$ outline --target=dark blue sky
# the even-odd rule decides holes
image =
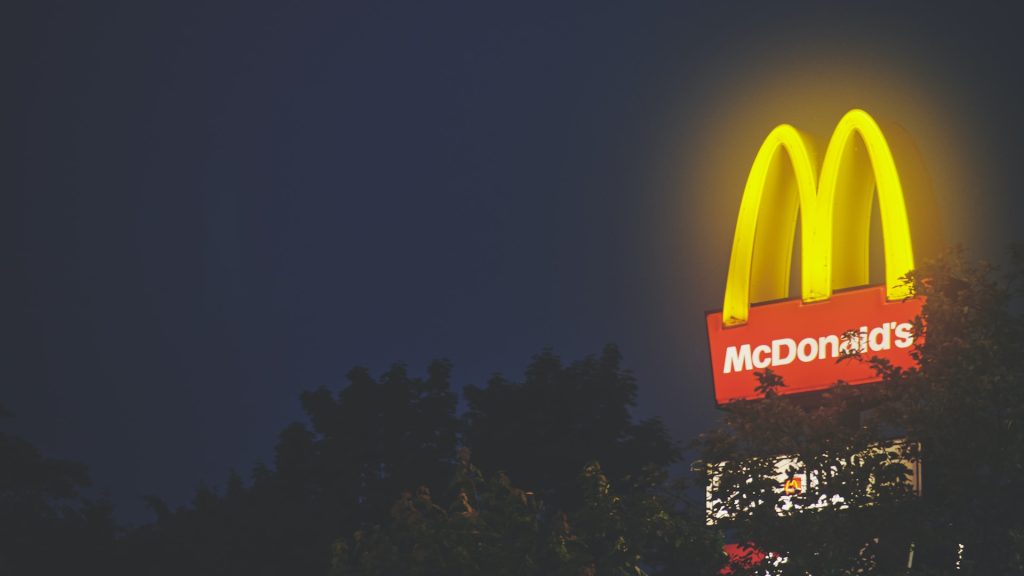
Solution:
[[[140,495],[154,493],[183,503],[200,480],[221,486],[230,466],[245,474],[257,460],[268,460],[279,429],[302,415],[296,399],[300,390],[342,384],[344,372],[357,363],[378,372],[397,360],[418,372],[435,356],[454,360],[456,385],[481,384],[495,370],[514,377],[543,346],[573,359],[616,341],[640,381],[640,414],[661,416],[680,440],[692,438],[715,418],[702,323],[704,310],[719,307],[729,243],[743,180],[760,140],[778,122],[791,121],[822,135],[852,105],[900,121],[917,140],[933,176],[949,239],[994,258],[1006,243],[1024,238],[1019,222],[1024,89],[1019,75],[1024,46],[1014,18],[995,9],[861,2],[840,7],[777,3],[581,3],[179,2],[27,2],[0,15],[0,255],[3,261],[0,399],[17,417],[10,424],[50,454],[86,462],[98,487],[111,493],[124,519],[145,519]]]

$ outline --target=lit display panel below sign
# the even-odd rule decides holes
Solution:
[[[707,523],[711,525],[734,518],[737,513],[768,503],[763,499],[752,495],[758,492],[753,485],[757,480],[755,472],[759,464],[771,466],[773,473],[769,480],[775,512],[781,516],[807,510],[813,510],[836,506],[847,509],[849,505],[841,495],[824,493],[822,489],[825,477],[844,473],[834,465],[831,470],[820,470],[810,469],[796,457],[780,456],[769,461],[751,462],[750,466],[734,467],[727,471],[725,464],[713,464],[708,467],[708,480],[706,490],[706,505]],[[910,447],[919,448],[917,444],[908,444],[902,439],[885,445],[869,448],[851,458],[858,466],[868,466],[881,471],[887,466],[901,465],[906,473],[904,477],[905,485],[913,494],[920,495],[922,477],[920,461],[904,456]],[[723,475],[727,473],[734,473],[743,478],[744,494],[736,493],[723,498],[714,496],[722,490]],[[873,497],[872,485],[868,484],[867,493],[858,496],[860,500],[870,502]]]

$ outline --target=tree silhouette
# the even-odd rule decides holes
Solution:
[[[637,387],[633,376],[621,367],[621,356],[615,345],[607,345],[598,357],[588,357],[565,366],[549,349],[535,357],[526,370],[523,382],[517,384],[497,375],[483,388],[468,386],[464,391],[469,408],[465,416],[466,427],[465,444],[475,451],[477,464],[488,473],[504,471],[518,483],[537,492],[549,506],[558,508],[575,506],[579,499],[576,483],[579,472],[588,461],[599,461],[612,479],[617,482],[648,465],[664,467],[678,460],[681,452],[657,418],[634,423],[630,410],[636,403]]]
[[[324,574],[328,569],[333,543],[357,532],[364,538],[383,538],[380,526],[389,526],[388,546],[422,541],[422,521],[409,522],[433,509],[437,500],[514,515],[527,513],[493,506],[499,490],[493,482],[512,490],[510,477],[537,502],[550,502],[542,518],[533,518],[530,525],[548,526],[558,511],[577,513],[586,499],[579,487],[579,475],[588,461],[607,462],[608,477],[623,491],[655,498],[650,479],[678,458],[678,449],[657,419],[634,423],[630,413],[636,397],[636,383],[620,366],[620,353],[611,345],[598,358],[590,357],[565,367],[550,351],[538,355],[528,367],[524,385],[493,378],[486,388],[466,387],[470,407],[465,419],[456,418],[457,397],[450,387],[451,363],[435,360],[423,378],[411,377],[403,365],[395,365],[376,380],[362,367],[349,371],[346,386],[336,393],[323,388],[303,393],[300,399],[309,423],[295,423],[281,431],[272,467],[258,466],[247,488],[236,474],[229,478],[224,496],[200,486],[191,505],[171,512],[158,498],[149,500],[159,520],[132,533],[123,543],[126,570],[154,574]],[[455,456],[459,444],[475,447],[488,479],[484,496],[451,488],[453,470],[465,470],[468,462]],[[502,526],[500,546],[536,545],[536,541],[512,542],[511,517]],[[374,550],[358,556],[364,564],[387,549],[362,542],[352,550]],[[395,501],[417,514],[396,518]],[[673,547],[664,544],[659,551],[671,558]],[[473,545],[499,547],[482,540]]]
[[[682,486],[669,482],[663,472],[650,468],[637,474],[634,485],[625,490],[616,490],[595,461],[584,466],[574,485],[582,505],[571,513],[551,513],[534,492],[517,488],[505,474],[485,475],[469,461],[469,450],[462,450],[451,484],[451,497],[439,504],[426,489],[405,493],[395,503],[386,522],[335,543],[331,576],[436,575],[564,575],[711,574],[722,564],[721,543],[716,533],[704,526],[702,515],[681,506]]]
[[[126,572],[144,569],[149,574],[325,574],[328,568],[331,544],[337,537],[386,516],[394,498],[406,486],[423,484],[443,489],[454,457],[459,422],[455,416],[456,398],[450,387],[451,364],[437,360],[428,367],[426,378],[410,377],[403,365],[395,365],[376,380],[365,369],[356,368],[347,373],[348,385],[335,394],[323,388],[301,394],[300,399],[310,424],[295,423],[282,430],[276,449],[273,469],[258,465],[248,488],[234,472],[229,476],[223,497],[201,485],[191,505],[170,513],[158,498],[149,500],[158,517],[156,524],[138,529],[126,541]]]
[[[0,432],[0,574],[50,574],[100,570],[112,565],[115,533],[111,507],[107,500],[87,498],[82,491],[90,485],[88,469],[80,463],[46,458],[32,444],[21,438]],[[0,418],[10,416],[0,405]]]

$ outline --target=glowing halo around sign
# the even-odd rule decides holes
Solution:
[[[730,327],[747,323],[750,303],[787,298],[797,215],[801,213],[801,289],[803,302],[828,301],[834,289],[868,284],[869,276],[868,258],[871,205],[877,188],[885,255],[886,298],[894,301],[911,295],[901,278],[915,266],[903,189],[888,142],[873,117],[858,108],[845,113],[828,142],[819,178],[812,139],[786,123],[777,127],[766,138],[756,156],[746,182],[734,236],[723,305],[722,323]],[[796,193],[784,183],[788,166],[795,181]],[[858,141],[862,142],[870,166],[863,166],[863,153],[858,153]],[[789,162],[780,166],[780,152],[784,152]]]

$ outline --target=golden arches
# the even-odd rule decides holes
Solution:
[[[855,108],[844,115],[829,140],[819,178],[812,140],[788,124],[781,125],[772,130],[757,153],[746,182],[735,232],[723,306],[723,322],[727,327],[747,322],[750,303],[787,297],[797,215],[801,213],[801,290],[804,303],[830,299],[833,289],[868,284],[869,227],[872,202],[877,189],[884,245],[887,298],[902,299],[910,294],[900,278],[914,268],[914,257],[902,186],[888,142],[873,117]],[[785,182],[787,174],[794,178],[796,191]],[[858,143],[862,141],[868,165],[858,150]]]

